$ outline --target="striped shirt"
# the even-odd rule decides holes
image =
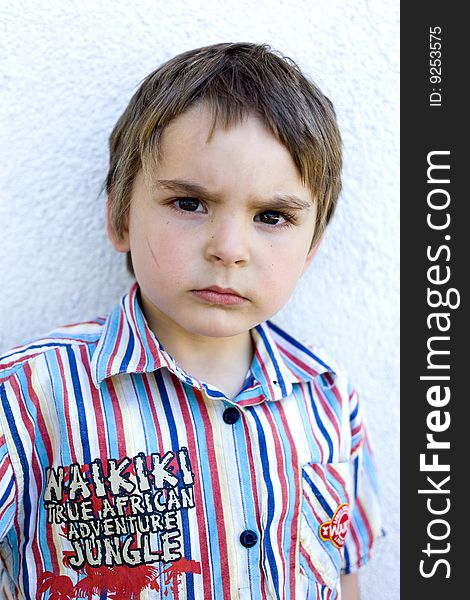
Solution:
[[[357,396],[342,373],[272,323],[266,322],[251,330],[255,352],[244,387],[231,402],[219,389],[193,378],[177,365],[150,331],[139,305],[137,283],[107,317],[66,327],[11,351],[0,359],[0,599],[94,599],[171,600],[292,599],[339,600],[339,574],[352,572],[368,560],[373,542],[380,532],[376,477]]]

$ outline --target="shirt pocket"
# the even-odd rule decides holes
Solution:
[[[342,550],[349,523],[349,514],[351,497],[351,478],[349,462],[337,462],[335,463],[310,463],[302,466],[302,502],[300,532],[300,565],[301,573],[316,584],[335,590],[337,588],[342,562]]]

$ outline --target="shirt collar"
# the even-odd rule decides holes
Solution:
[[[252,330],[253,337],[255,344],[255,353],[251,369],[254,376],[260,383],[268,400],[278,400],[291,394],[293,384],[311,381],[318,376],[328,372],[334,374],[334,369],[321,359],[308,347],[287,333],[270,321],[266,321]]]
[[[217,396],[217,390],[202,383],[186,374],[163,348],[149,327],[141,309],[138,299],[138,284],[134,283],[127,294],[123,296],[120,302],[109,315],[106,321],[91,362],[92,380],[97,388],[106,378],[119,374],[152,372],[163,367],[167,368],[180,379],[191,385],[200,389],[204,387],[212,396]],[[274,401],[291,394],[293,383],[307,382],[326,372],[333,372],[333,369],[315,355],[309,348],[292,337],[268,320],[252,329],[255,353],[251,368],[252,375],[261,386],[266,399]]]

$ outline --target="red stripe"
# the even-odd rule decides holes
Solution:
[[[223,594],[225,599],[230,600],[231,596],[231,584],[229,578],[229,566],[224,514],[219,477],[217,473],[217,465],[214,441],[212,427],[205,403],[199,390],[194,389],[200,410],[204,426],[206,439],[208,463],[212,466],[211,474],[214,502],[214,512],[218,515],[217,524],[220,558],[220,566],[222,574],[226,574],[228,579],[223,581]]]
[[[311,560],[311,558],[302,545],[299,550],[306,561],[310,570],[315,574],[315,577],[320,584],[326,586],[326,582],[324,580],[321,576],[319,572],[315,567]]]
[[[237,404],[242,407],[254,406],[260,404],[266,400],[265,396],[263,392],[262,392],[256,396],[253,397],[239,402]]]
[[[68,391],[67,380],[63,363],[61,355],[59,351],[56,352],[57,359],[63,391],[63,401],[65,421],[66,426],[68,443],[70,450],[72,461],[74,463],[78,463],[77,459],[74,446],[72,428],[70,414],[69,395]]]
[[[300,360],[298,356],[294,355],[290,352],[283,346],[277,345],[278,350],[300,369],[305,372],[308,376],[315,377],[321,372],[316,370],[311,367],[312,366],[307,365],[304,361]],[[294,372],[293,373],[297,379],[298,378],[298,374]]]
[[[9,363],[0,363],[2,367],[2,369],[8,369],[17,365],[20,365],[27,362],[35,357],[43,354],[44,353],[40,351],[33,354],[27,356],[25,357],[22,353],[22,355],[19,360],[15,360]],[[0,377],[0,381],[8,379],[11,375],[12,374],[7,374],[6,377]],[[18,349],[18,353],[20,352]]]
[[[243,420],[243,424],[245,435],[251,482],[251,492],[253,496],[253,500],[255,511],[255,519],[259,531],[261,531],[261,523],[258,492],[258,485],[256,477],[256,471],[254,463],[253,449],[251,439],[250,432],[245,418]],[[261,578],[261,586],[262,600],[267,599],[266,582],[265,578]],[[260,567],[261,575],[263,572]]]
[[[28,385],[28,396],[36,408],[36,420],[38,429],[46,451],[48,462],[51,464],[53,457],[52,445],[41,409],[41,403],[32,386],[31,380],[32,378],[31,372],[31,367],[28,363],[24,368],[24,373],[27,379]]]
[[[37,356],[43,356],[44,354],[53,350],[50,346],[45,347],[42,349],[34,348],[34,352],[27,354],[29,345],[13,348],[8,354],[17,354],[21,355],[17,359],[7,363],[0,361],[3,370],[9,369],[15,366],[19,366],[29,362]],[[56,344],[73,343],[82,343],[86,345],[90,345],[90,340],[77,337],[64,338],[48,337],[34,341],[35,347],[39,344],[43,345],[55,342]],[[61,326],[61,329],[72,327],[77,327],[83,325],[91,324],[102,325],[102,322],[88,321],[87,322]],[[8,379],[11,375],[11,373],[6,375],[4,378],[0,377],[0,381],[4,379]],[[58,346],[55,350],[60,350],[62,348]]]
[[[121,308],[119,315],[119,320],[117,336],[114,346],[108,360],[105,372],[107,378],[111,375],[112,366],[120,345],[120,341],[122,337],[123,329],[123,311]]]
[[[4,477],[6,473],[8,468],[12,466],[11,465],[10,459],[8,454],[7,454],[1,464],[0,469],[0,481]]]
[[[305,490],[303,490],[303,501],[307,503],[310,508],[312,512],[312,513],[316,519],[318,524],[320,524],[323,522],[323,518],[318,515],[310,499]]]
[[[42,487],[42,476],[40,467],[34,450],[35,432],[35,428],[34,424],[31,420],[23,402],[18,403],[21,416],[21,424],[27,431],[31,448],[31,457],[28,456],[28,450],[25,450],[30,465],[30,471],[38,492],[38,502],[40,502]],[[33,530],[30,537],[33,554],[35,558],[34,563],[37,579],[43,563],[37,534],[38,521],[37,523],[38,515],[31,511],[30,528]],[[39,406],[39,401],[32,387],[31,380],[31,369],[30,365],[25,365],[24,373],[28,383],[28,394],[36,408]],[[17,399],[21,397],[21,391],[16,378],[12,378],[11,385]],[[15,528],[19,534],[19,524],[16,516],[15,518]],[[56,564],[53,550],[51,556],[53,564]],[[19,536],[17,540],[24,539],[24,532]],[[49,545],[50,549],[54,550],[54,545]]]
[[[355,527],[354,526],[354,519],[351,519],[350,522],[348,531],[346,541],[348,541],[348,535],[352,538],[354,544],[356,559],[356,565],[360,567],[361,551],[361,544]]]
[[[258,360],[260,366],[265,378],[269,391],[269,395],[272,399],[275,396],[273,387],[272,386],[271,378],[268,376],[268,372],[266,368],[265,362],[262,359],[262,358],[261,354],[257,346],[255,353],[255,354]],[[260,343],[261,345],[261,340]]]
[[[312,435],[315,442],[315,448],[317,448],[319,452],[320,462],[324,462],[325,459],[323,445],[320,441],[319,437],[314,433],[318,428],[313,410],[312,400],[309,394],[311,388],[310,384],[300,386],[302,397],[306,411],[308,416],[309,424],[310,431]]]
[[[135,315],[134,306],[134,299],[136,294],[137,284],[134,284],[133,288],[132,288],[128,298],[128,304],[129,314],[130,318],[128,322],[133,330],[134,337],[136,344],[140,346],[140,356],[139,361],[136,368],[136,372],[142,372],[143,368],[146,363],[146,355],[144,347],[141,341]]]
[[[160,368],[164,365],[168,366],[167,361],[164,361],[161,353],[155,341],[155,339],[147,323],[145,321],[143,329],[145,334],[145,338],[152,358],[154,359],[153,370],[156,370]],[[141,343],[140,335],[140,331],[136,321],[134,308],[136,302],[138,305],[137,294],[138,286],[136,282],[131,288],[130,297],[131,314],[133,321],[133,327],[135,328],[136,338]],[[141,354],[141,359],[137,368],[138,371],[142,371],[144,366],[147,361],[147,357],[144,346],[142,344],[143,357]]]
[[[283,405],[279,402],[278,406],[279,414],[284,427],[284,431],[290,446],[292,459],[291,460],[291,468],[294,474],[295,493],[294,498],[294,511],[292,519],[291,532],[291,546],[289,571],[291,594],[292,599],[296,597],[296,581],[297,559],[298,529],[300,514],[301,495],[299,481],[300,481],[299,464],[299,460],[294,440],[287,421]]]
[[[251,489],[252,489],[254,506],[255,508],[255,517],[258,528],[261,529],[261,524],[259,506],[258,489],[258,485],[256,479],[256,468],[255,470],[253,451],[250,433],[245,419],[243,419],[243,423],[247,448],[248,460],[250,467]]]
[[[174,384],[186,430],[188,449],[195,480],[194,490],[196,515],[198,527],[199,540],[199,545],[201,557],[201,571],[205,596],[208,597],[213,597],[211,566],[212,568],[208,545],[208,534],[204,508],[205,503],[202,493],[203,484],[199,464],[199,456],[193,420],[188,404],[188,400],[182,387],[182,383],[178,380]],[[198,402],[203,403],[199,393]]]
[[[146,396],[149,402],[150,409],[152,416],[156,432],[158,451],[162,457],[165,453],[165,449],[163,447],[163,442],[160,424],[160,420],[157,414],[155,404],[156,401],[153,393],[152,389],[149,382],[149,377],[144,375],[142,379],[146,393]]]
[[[93,411],[96,422],[96,428],[98,440],[100,457],[103,462],[109,456],[109,452],[107,442],[106,428],[103,408],[101,402],[101,396],[98,390],[93,383],[91,373],[90,364],[87,347],[81,345],[80,349],[81,363],[86,367],[87,379],[89,384],[88,389],[92,397]]]
[[[28,381],[28,393],[29,397],[36,407],[36,419],[41,438],[45,447],[49,464],[53,464],[54,456],[51,440],[48,433],[41,409],[41,403],[31,384],[32,378],[31,368],[29,364],[25,366],[24,371]],[[37,487],[40,503],[44,486],[44,474],[38,461],[35,451],[35,447],[33,447],[31,470]],[[32,548],[35,558],[36,572],[38,577],[43,565],[43,560],[39,542],[39,537],[35,535],[32,542]],[[58,566],[58,562],[52,535],[52,528],[46,525],[46,537],[49,550],[50,550],[52,563],[55,570]],[[34,526],[38,527],[38,519]],[[57,349],[54,353],[58,354]],[[39,506],[39,510],[43,507]],[[36,515],[36,519],[40,516]]]
[[[111,399],[111,403],[114,415],[115,428],[118,447],[118,454],[120,458],[126,456],[126,444],[124,424],[117,394],[114,387],[114,383],[112,378],[108,378],[106,381],[106,386]],[[115,383],[121,383],[119,381]]]
[[[5,506],[3,508],[0,512],[0,521],[6,513],[10,506],[15,502],[16,498],[16,494],[14,494],[12,500]]]
[[[336,490],[332,484],[328,481],[325,475],[325,468],[336,479],[345,487],[345,482],[331,466],[329,463],[323,465],[315,463],[312,463],[311,466],[318,477],[322,480],[324,487],[332,497],[336,504],[340,504],[344,501],[338,494]]]
[[[157,359],[155,368],[160,368],[164,362],[161,360],[161,354],[157,344],[156,344],[154,336],[149,327],[146,321],[144,329],[145,334],[147,343],[152,356],[155,359]],[[145,315],[144,318],[145,320]],[[137,328],[137,323],[136,326]]]
[[[351,433],[352,437],[353,437],[357,436],[360,432],[362,428],[361,424],[359,424],[357,425],[351,429]]]
[[[286,468],[284,460],[284,450],[279,440],[279,436],[278,429],[275,423],[271,412],[265,404],[261,407],[271,429],[271,433],[275,449],[275,456],[277,459],[277,475],[281,490],[281,509],[279,512],[279,504],[276,511],[279,515],[277,527],[277,546],[279,549],[283,547],[283,526],[287,516],[288,510],[288,483],[286,483]],[[282,576],[283,586],[281,596],[285,596],[286,574],[286,562],[283,553],[278,553],[281,561],[283,577]]]
[[[363,506],[359,498],[356,501],[355,507],[358,511],[362,519],[369,539],[369,543],[368,546],[370,547],[371,543],[373,539],[373,535],[368,518],[366,514]]]
[[[335,413],[332,410],[325,398],[324,394],[319,388],[318,384],[314,381],[312,381],[323,409],[328,417],[334,428],[337,436],[337,440],[341,439],[340,438],[340,430]],[[338,404],[341,406],[342,405],[341,398],[338,397],[335,387],[330,388],[338,400]]]
[[[357,452],[358,450],[361,446],[361,441],[358,442],[358,443],[354,445],[351,449],[351,455],[354,456]]]

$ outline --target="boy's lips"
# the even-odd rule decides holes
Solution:
[[[198,298],[211,304],[230,305],[241,305],[249,300],[231,288],[224,288],[217,286],[212,286],[207,288],[191,290],[191,293]]]

